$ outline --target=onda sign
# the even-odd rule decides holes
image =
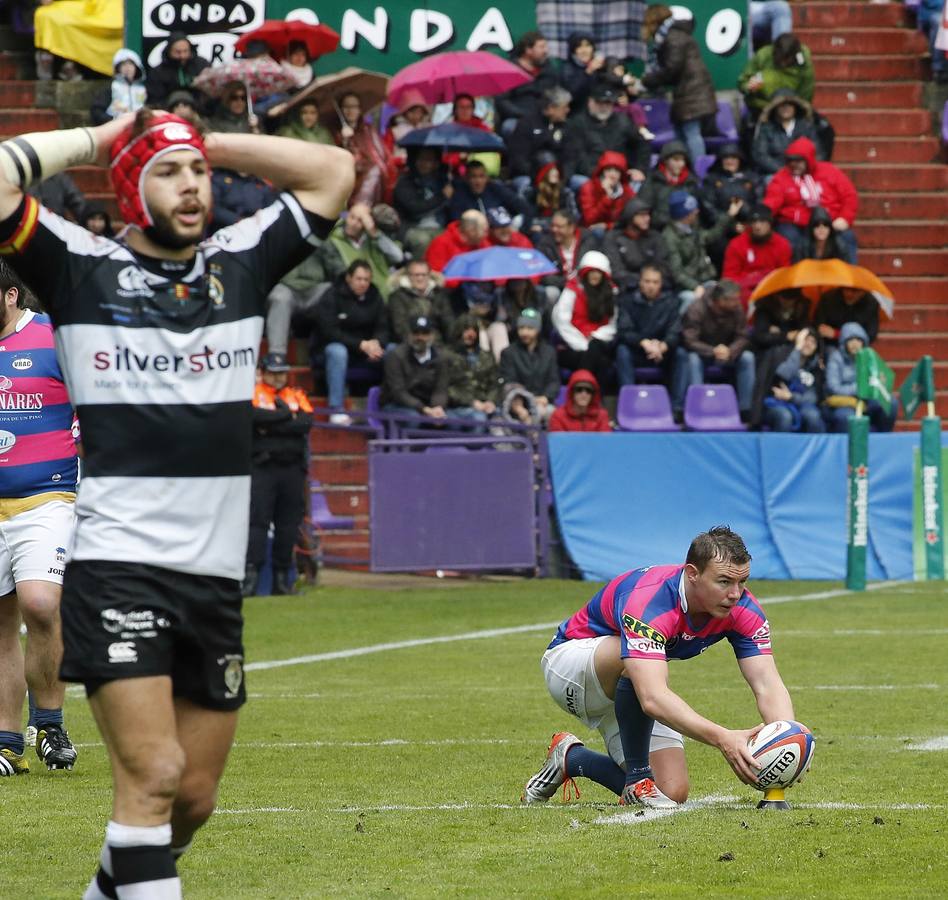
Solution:
[[[131,47],[140,25],[142,50],[149,65],[159,63],[169,32],[184,30],[198,47],[201,55],[215,62],[231,59],[238,34],[257,28],[264,19],[295,19],[329,25],[341,35],[339,51],[320,60],[318,71],[332,72],[350,64],[391,74],[428,53],[460,49],[491,49],[509,52],[518,34],[536,27],[533,3],[491,5],[487,2],[455,0],[428,3],[421,0],[395,3],[330,1],[307,4],[288,0],[146,0],[140,5],[126,3],[128,40]]]

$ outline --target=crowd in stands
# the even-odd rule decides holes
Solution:
[[[664,5],[648,6],[643,31],[649,54],[640,78],[597,52],[593,34],[576,33],[569,40],[569,59],[554,62],[539,31],[521,36],[510,57],[531,80],[497,97],[458,95],[448,110],[434,110],[416,90],[401,95],[384,130],[357,92],[335,96],[332,116],[311,97],[277,117],[249,114],[246,86],[234,81],[214,101],[195,88],[194,79],[208,66],[186,34],[171,34],[158,65],[147,72],[136,53],[122,48],[113,58],[113,81],[95,98],[90,115],[97,124],[147,104],[206,119],[211,130],[249,132],[265,130],[300,140],[339,144],[353,153],[358,178],[349,208],[328,238],[272,291],[266,325],[269,351],[285,355],[291,337],[308,338],[318,394],[325,391],[332,424],[348,425],[347,395],[379,384],[382,409],[408,416],[487,423],[504,419],[562,430],[609,430],[604,396],[646,380],[666,384],[678,418],[689,385],[727,379],[735,384],[742,418],[753,427],[805,431],[844,430],[854,407],[853,353],[878,335],[879,306],[871,294],[843,289],[816,301],[787,290],[748,307],[751,292],[771,271],[804,259],[857,260],[857,192],[848,177],[832,163],[833,126],[812,107],[815,80],[810,50],[792,33],[789,6],[779,2],[751,4],[768,23],[770,42],[751,56],[740,77],[739,140],[721,140],[714,121],[720,105],[691,27]],[[557,267],[541,277],[459,282],[442,273],[459,254],[496,247],[536,248]],[[502,135],[506,152],[468,155],[426,147],[402,149],[399,140],[434,121],[451,121]],[[241,172],[214,171],[214,228],[225,227],[273,202],[271,186]],[[65,176],[42,183],[45,203],[108,235],[113,225],[101,208],[85,207]],[[668,91],[674,137],[657,142],[641,100]],[[304,46],[290,47],[287,61],[304,87],[313,72]],[[876,427],[892,427],[880,411],[873,412]],[[705,140],[718,137],[712,154]]]

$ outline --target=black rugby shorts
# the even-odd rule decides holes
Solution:
[[[64,681],[83,683],[89,695],[104,683],[120,679],[166,675],[172,678],[173,694],[210,709],[226,711],[238,709],[246,700],[243,670],[242,617],[240,583],[228,578],[181,573],[151,565],[108,561],[74,561],[66,566],[61,604],[64,653],[60,675]]]

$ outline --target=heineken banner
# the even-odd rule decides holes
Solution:
[[[910,373],[900,389],[900,395],[902,410],[906,419],[910,420],[919,406],[923,403],[932,403],[935,399],[935,393],[933,367],[933,361],[931,355],[924,355]]]
[[[362,0],[327,0],[306,5],[296,0],[147,0],[126,3],[126,46],[141,51],[148,65],[159,63],[169,32],[182,31],[191,37],[201,55],[215,63],[231,59],[237,35],[256,28],[266,19],[295,19],[328,25],[341,34],[340,50],[317,61],[317,73],[329,73],[351,65],[390,74],[431,53],[460,49],[510,52],[519,34],[537,28],[539,7],[545,28],[555,32],[558,25],[599,35],[610,46],[618,31],[628,35],[629,56],[640,56],[639,31],[645,3],[598,0],[591,2],[529,2],[494,4],[480,0],[439,0],[384,4]],[[747,57],[746,4],[714,0],[696,0],[688,5],[695,21],[695,33],[718,89],[732,89]],[[575,23],[578,10],[588,11],[588,16]],[[554,39],[554,48],[563,44]]]
[[[922,420],[920,448],[916,450],[913,481],[914,485],[914,519],[913,540],[914,576],[916,580],[945,580],[945,569],[943,534],[943,511],[947,499],[942,474],[945,469],[945,455],[948,451],[941,448],[941,420],[937,417],[927,417]]]
[[[869,484],[868,451],[869,417],[858,415],[849,419],[848,428],[847,537],[846,587],[851,590],[864,590],[866,585],[866,558],[869,526]]]

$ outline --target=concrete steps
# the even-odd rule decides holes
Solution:
[[[890,275],[921,276],[948,276],[948,256],[943,249],[930,249],[903,248],[905,249],[878,249],[862,251],[859,256],[859,263],[884,279]]]
[[[930,163],[936,161],[940,150],[938,140],[930,135],[913,137],[859,136],[838,136],[835,142],[833,160],[835,164],[845,167],[850,163],[897,164],[907,164]]]
[[[909,165],[850,164],[842,167],[859,191],[920,192],[938,192],[948,188],[948,166],[931,164]]]
[[[920,55],[928,52],[928,45],[924,36],[919,32],[900,27],[885,27],[873,26],[862,28],[850,27],[841,27],[815,29],[805,28],[794,28],[794,32],[815,56],[827,55],[882,56]]]
[[[818,110],[830,109],[835,110],[850,108],[861,110],[867,108],[889,108],[902,109],[908,107],[918,107],[923,101],[923,85],[918,82],[903,82],[899,83],[854,81],[823,84],[816,86],[814,94],[813,105]]]
[[[948,281],[939,277],[913,277],[897,275],[886,277],[885,282],[896,298],[898,304],[917,305],[924,305],[931,304],[948,306]]]
[[[887,335],[902,334],[927,334],[948,333],[948,301],[943,306],[923,305],[918,305],[910,303],[901,303],[896,300],[896,313],[893,319],[884,321],[884,330]]]
[[[820,112],[828,118],[839,136],[862,136],[873,137],[881,131],[891,136],[915,137],[929,135],[931,131],[931,115],[927,109],[877,109],[869,107],[858,109],[843,109],[821,108]]]
[[[902,333],[886,332],[880,333],[873,346],[885,360],[917,361],[922,355],[929,354],[936,358],[940,356],[940,349],[948,340],[948,330],[941,332]]]
[[[812,55],[817,82],[886,81],[917,81],[925,78],[928,71],[928,63],[917,54],[912,54],[878,58],[858,56]]]
[[[842,20],[850,28],[889,28],[906,23],[904,6],[898,3],[872,4],[864,2],[818,2],[796,3],[792,6],[796,32],[818,28],[836,29]]]
[[[948,218],[948,193],[922,193],[908,194],[889,192],[860,192],[858,218],[861,238],[863,225],[874,219],[897,220],[943,220]],[[945,222],[941,221],[935,227],[943,228]],[[933,223],[929,223],[928,227],[933,227]]]

